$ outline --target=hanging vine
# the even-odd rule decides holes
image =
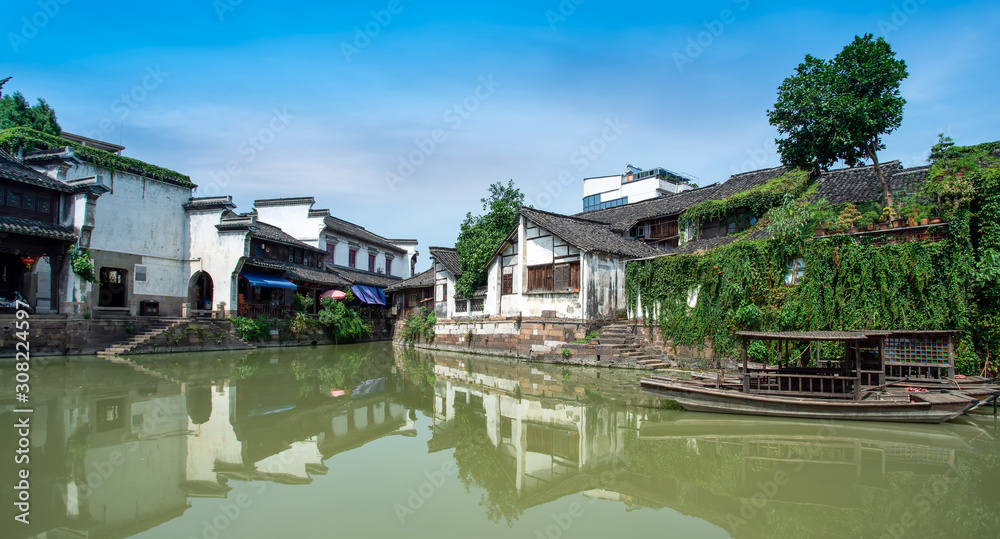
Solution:
[[[784,231],[767,239],[742,239],[699,255],[673,255],[628,264],[625,292],[630,311],[659,326],[664,336],[681,345],[700,347],[711,344],[719,355],[734,356],[737,330],[755,330],[942,329],[957,329],[956,365],[964,374],[980,374],[988,351],[1000,350],[1000,185],[1000,144],[946,148],[936,159],[921,195],[939,201],[935,210],[948,217],[946,240],[936,242],[918,241],[896,244],[876,244],[870,236],[812,236],[813,227],[824,219],[843,213],[844,205],[834,208],[821,201],[809,203],[807,189],[797,189],[800,198],[771,207],[758,226]],[[699,219],[713,219],[722,211],[700,209],[692,213]],[[792,279],[798,257],[805,263],[803,277]],[[635,313],[641,296],[641,312]],[[737,208],[732,201],[726,211]]]

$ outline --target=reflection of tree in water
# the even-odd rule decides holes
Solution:
[[[461,434],[460,441],[456,447],[454,454],[459,471],[458,475],[467,491],[474,485],[487,491],[481,496],[480,506],[485,506],[487,516],[492,522],[499,523],[503,518],[510,527],[513,521],[519,519],[523,511],[518,505],[518,494],[514,480],[502,464],[501,456],[491,443],[487,435],[486,418],[471,405],[456,404],[454,426]]]
[[[392,355],[375,353],[373,347],[365,346],[359,348],[341,350],[332,358],[323,360],[309,366],[308,372],[315,372],[320,384],[323,389],[346,389],[357,385],[367,380],[387,375],[392,363]]]
[[[398,365],[403,371],[407,380],[416,385],[418,389],[429,388],[433,388],[436,378],[434,371],[435,363],[433,358],[430,354],[419,352],[411,348],[397,350],[396,360]]]
[[[273,363],[274,352],[266,352],[250,354],[240,360],[234,370],[233,378],[237,380],[262,377],[277,377],[293,383],[296,388],[298,397],[305,398],[315,395],[317,391],[328,391],[332,389],[350,389],[367,380],[383,377],[389,373],[393,360],[392,353],[370,345],[339,345],[331,352],[331,347],[318,350],[306,349],[281,352],[281,361]]]
[[[191,421],[196,425],[200,425],[206,423],[210,419],[212,410],[212,395],[210,386],[201,386],[197,387],[187,387],[185,391],[186,408]]]

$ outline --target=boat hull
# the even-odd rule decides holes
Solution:
[[[933,398],[940,402],[930,402],[930,396],[915,395],[908,401],[852,401],[786,397],[767,395],[749,395],[741,392],[664,379],[644,379],[640,380],[643,393],[675,401],[687,411],[780,417],[920,423],[938,423],[958,417],[978,404],[978,399],[953,395],[939,398],[937,393]]]

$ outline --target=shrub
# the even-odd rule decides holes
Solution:
[[[317,319],[318,324],[328,337],[338,342],[342,340],[353,340],[369,336],[372,332],[371,328],[362,318],[356,307],[350,305],[354,297],[349,291],[347,296],[341,300],[335,300],[331,298],[323,298],[321,302],[323,308],[319,313]]]
[[[261,315],[254,320],[239,315],[231,320],[238,336],[243,340],[247,342],[251,342],[262,341],[269,337],[271,327],[270,322],[265,316]]]

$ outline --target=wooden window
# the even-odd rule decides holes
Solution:
[[[534,266],[528,268],[528,291],[534,292],[553,291],[553,265],[544,265],[542,266]]]
[[[678,236],[678,224],[676,220],[672,221],[662,221],[653,223],[649,226],[650,230],[649,237],[651,239],[661,239],[672,238]]]
[[[349,252],[349,267],[354,268],[356,268],[357,258],[357,250],[352,248]]]
[[[445,283],[441,285],[442,289],[442,300],[440,301],[446,302],[447,300],[448,291],[448,287],[447,283]]]
[[[37,204],[37,211],[45,213],[51,213],[51,200],[47,197],[38,197]]]
[[[391,275],[392,273],[392,259],[388,259],[386,260],[385,273],[387,275]]]
[[[509,295],[513,294],[513,274],[511,273],[501,275],[501,295]]]
[[[35,209],[35,199],[34,195],[30,194],[25,194],[22,203],[22,207],[27,210],[34,211]]]
[[[376,255],[372,254],[369,254],[368,263],[368,271],[373,272],[375,272],[376,268]]]
[[[21,204],[21,194],[13,191],[8,191],[7,196],[7,205],[15,208],[19,208]]]
[[[557,264],[554,267],[554,291],[573,290],[579,290],[580,284],[580,262],[576,261],[571,263]]]
[[[335,263],[335,256],[336,244],[327,244],[327,248],[328,256],[327,261],[331,264]]]
[[[305,254],[302,249],[294,249],[294,258],[293,262],[299,264],[303,263],[303,259]]]
[[[528,284],[527,291],[532,292],[561,291],[580,290],[580,262],[577,260],[572,262],[530,267],[528,269]]]

